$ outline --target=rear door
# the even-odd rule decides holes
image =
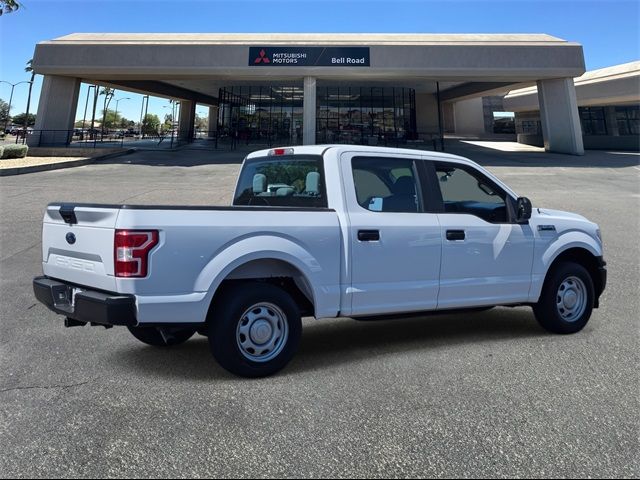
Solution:
[[[342,153],[341,164],[349,223],[351,250],[350,266],[351,270],[351,312],[352,316],[421,311],[435,309],[437,304],[441,250],[440,228],[436,214],[426,212],[425,205],[428,192],[424,192],[420,181],[421,173],[420,156],[361,153]]]
[[[116,284],[114,274],[114,255],[113,251],[115,227],[119,209],[105,206],[71,205],[57,205],[48,205],[44,217],[42,239],[44,274],[50,277],[85,286],[108,291],[116,291]]]

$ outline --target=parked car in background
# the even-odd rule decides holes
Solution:
[[[34,130],[30,127],[25,130],[24,128],[19,129],[15,129],[12,134],[17,136],[19,138],[23,138],[28,135],[32,135]]]

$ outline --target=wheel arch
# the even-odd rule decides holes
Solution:
[[[302,246],[287,238],[267,236],[258,236],[245,239],[232,245],[215,255],[203,270],[196,281],[196,288],[207,292],[206,300],[209,308],[225,286],[231,283],[262,281],[277,285],[290,293],[305,315],[315,315],[318,309],[320,293],[314,279],[321,269],[316,259]]]
[[[570,246],[556,253],[548,266],[544,279],[543,285],[546,283],[550,275],[559,264],[565,262],[574,262],[584,267],[589,274],[592,280],[594,288],[596,307],[598,306],[598,300],[603,291],[605,286],[599,270],[601,266],[601,252],[595,251],[591,248],[587,248],[582,244],[577,246]]]
[[[297,305],[302,316],[315,316],[315,310],[314,293],[306,276],[294,265],[284,260],[266,257],[259,259],[251,260],[233,269],[218,285],[210,303],[214,304],[227,288],[242,283],[249,283],[262,282],[274,285],[289,293]]]

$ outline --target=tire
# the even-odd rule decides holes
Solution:
[[[297,351],[301,337],[302,325],[299,308],[290,295],[282,289],[270,284],[257,282],[238,285],[227,288],[214,303],[209,320],[209,342],[212,354],[221,366],[233,374],[244,377],[255,378],[272,375],[286,366]]]
[[[187,341],[195,334],[196,330],[192,328],[166,327],[128,327],[129,330],[136,339],[148,345],[159,347],[169,347],[181,344]]]
[[[533,307],[534,315],[541,326],[550,332],[560,334],[571,334],[582,330],[588,322],[593,309],[595,298],[593,282],[589,273],[582,265],[571,262],[562,262],[553,268],[545,281],[539,301]]]

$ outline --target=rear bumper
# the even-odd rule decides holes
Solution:
[[[36,298],[54,312],[79,322],[110,326],[137,326],[136,311],[136,300],[134,295],[126,295],[114,293],[107,293],[88,289],[45,277],[36,277],[33,281],[34,294]]]

